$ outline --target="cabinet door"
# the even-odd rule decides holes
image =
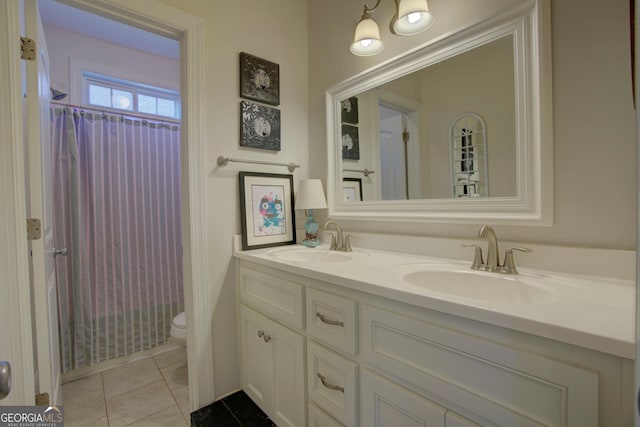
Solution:
[[[241,311],[241,328],[242,352],[241,357],[243,377],[243,388],[246,393],[262,410],[269,414],[273,403],[273,353],[269,344],[264,342],[264,335],[267,321],[269,320],[243,305]]]
[[[274,392],[272,420],[280,427],[306,426],[306,406],[304,355],[304,337],[296,332],[269,320],[265,330],[265,338],[271,345],[273,364],[273,388]]]
[[[361,425],[369,427],[444,427],[446,409],[431,401],[404,388],[399,385],[368,370],[363,370],[361,378]]]

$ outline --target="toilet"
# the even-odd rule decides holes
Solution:
[[[172,341],[182,346],[186,346],[186,317],[185,312],[181,312],[181,313],[174,317],[172,321],[172,325],[170,330],[170,334],[172,338]]]

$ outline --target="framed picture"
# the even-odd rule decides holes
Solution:
[[[244,250],[283,245],[296,244],[294,205],[293,175],[245,172],[239,172],[240,202],[242,234],[242,246]]]
[[[343,202],[354,202],[363,200],[362,195],[362,180],[359,178],[343,178],[343,187],[342,185],[343,193]]]
[[[276,106],[280,103],[279,80],[279,65],[261,58],[254,56],[244,52],[240,52],[240,96],[244,98]]]
[[[280,133],[281,126],[279,109],[241,100],[241,126],[240,145],[247,147],[264,149],[276,151],[280,151]]]
[[[358,97],[352,97],[345,100],[341,101],[341,119],[343,123],[358,124]]]
[[[342,124],[342,159],[356,160],[360,160],[359,149],[359,144],[358,127],[346,124]]]

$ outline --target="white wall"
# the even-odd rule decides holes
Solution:
[[[302,167],[294,172],[294,188],[301,179],[308,178],[311,163],[319,160],[309,159],[308,108],[308,74],[307,3],[299,0],[271,0],[267,2],[252,0],[219,1],[201,0],[161,0],[162,2],[201,18],[204,24],[204,90],[205,94],[204,119],[206,186],[205,212],[208,222],[205,238],[208,260],[208,286],[212,306],[215,310],[210,319],[198,319],[211,325],[215,375],[215,390],[218,398],[240,387],[239,363],[237,343],[235,266],[232,256],[232,237],[240,231],[238,170],[288,174],[287,168],[230,163],[226,168],[218,168],[216,158],[221,155],[249,159],[299,163]],[[242,50],[280,65],[280,102],[281,120],[281,152],[273,152],[239,147],[239,129],[240,106],[238,70],[239,54]],[[297,212],[297,225],[303,225],[301,213]]]
[[[452,168],[450,156],[450,126],[461,114],[472,113],[480,115],[486,122],[488,162],[488,181],[491,197],[516,196],[515,109],[515,98],[513,66],[513,39],[508,36],[430,67],[422,72],[421,86],[423,103],[420,119],[421,137],[423,141],[422,163],[425,167],[423,179],[423,194],[429,198],[448,198],[452,195],[451,180]]]
[[[71,82],[70,62],[89,64],[96,67],[91,70],[111,76],[174,90],[179,90],[180,86],[179,62],[155,55],[100,40],[51,25],[44,25],[47,44],[50,53],[51,73],[51,86],[70,95],[63,101],[77,104],[81,102],[81,95],[78,90],[76,82]]]
[[[554,225],[550,227],[497,226],[498,237],[504,240],[578,246],[631,249],[635,248],[636,183],[635,119],[632,100],[629,34],[629,0],[612,0],[602,7],[602,3],[594,0],[552,0],[553,107],[554,133]],[[352,76],[418,47],[457,23],[473,20],[513,4],[513,0],[482,0],[479,12],[463,0],[429,0],[429,7],[437,16],[434,25],[424,33],[406,37],[392,36],[387,26],[393,13],[393,2],[383,2],[374,14],[386,46],[383,52],[373,57],[357,57],[350,54],[348,47],[352,40],[354,28],[362,12],[363,1],[357,0],[326,0],[322,2],[309,2],[309,50],[310,149],[314,159],[326,159],[326,143],[324,95],[327,88]],[[427,224],[418,226],[408,224],[352,222],[343,224],[351,231],[371,231],[431,236],[462,237],[475,236],[480,225]],[[314,164],[311,173],[315,176],[324,176],[326,166]],[[331,31],[326,30],[330,21]]]

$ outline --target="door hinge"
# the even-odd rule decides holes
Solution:
[[[35,41],[29,38],[25,37],[21,37],[21,59],[28,60],[36,60],[36,45]]]
[[[41,238],[41,223],[40,219],[34,218],[27,218],[27,236],[29,241],[33,240],[37,240]]]

